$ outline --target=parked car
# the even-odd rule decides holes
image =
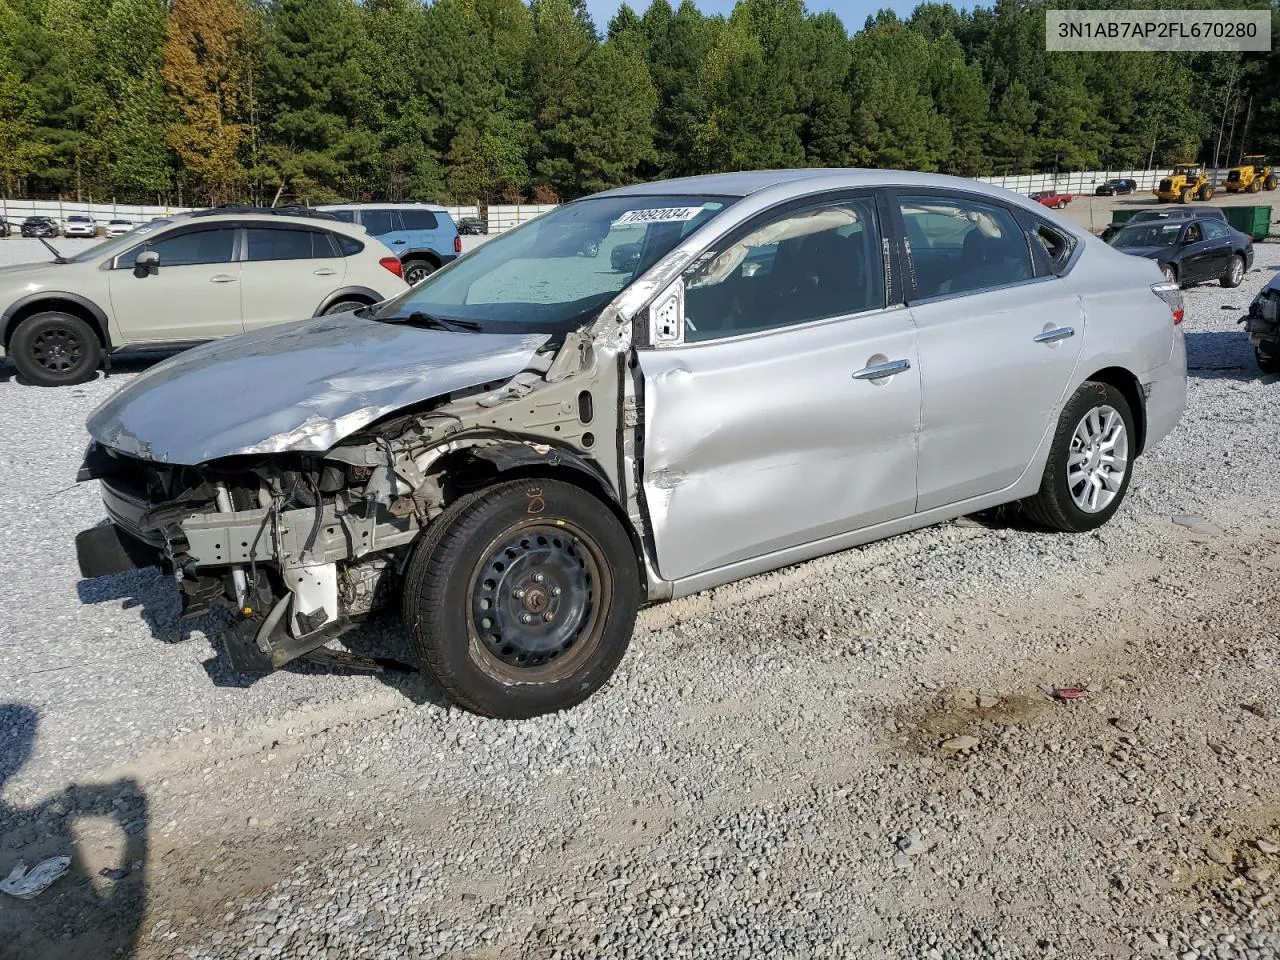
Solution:
[[[58,234],[58,227],[56,221],[49,217],[43,216],[30,216],[23,221],[20,230],[21,236],[35,238],[56,238]]]
[[[91,379],[103,355],[133,348],[174,348],[308,316],[347,311],[382,300],[405,289],[397,257],[358,228],[335,221],[321,223],[309,217],[278,217],[267,212],[221,213],[179,215],[160,227],[145,225],[72,256],[57,255],[53,261],[0,268],[0,331],[3,347],[27,382],[48,387]]]
[[[460,236],[450,214],[444,208],[419,204],[349,204],[320,206],[317,210],[331,214],[347,222],[359,224],[389,247],[401,259],[405,280],[412,285],[424,279],[440,267],[456,258],[462,251]]]
[[[8,238],[10,234],[10,225],[8,221],[0,217],[0,238]]]
[[[1157,261],[1167,280],[1184,286],[1217,279],[1223,287],[1233,288],[1239,285],[1254,259],[1252,238],[1213,217],[1197,217],[1189,219],[1162,219],[1141,221],[1123,226],[1109,241],[1114,248],[1128,254]]]
[[[1045,206],[1057,209],[1065,208],[1069,204],[1073,198],[1071,194],[1065,194],[1054,191],[1045,191],[1036,193],[1031,195],[1032,199]]]
[[[1162,207],[1140,211],[1122,223],[1112,223],[1101,233],[1101,239],[1108,242],[1123,226],[1153,221],[1168,220],[1186,220],[1198,218],[1210,218],[1226,223],[1225,213],[1221,208],[1207,206],[1195,208],[1177,206],[1175,207]]]
[[[457,228],[459,233],[465,235],[488,235],[488,225],[487,220],[476,217],[465,217],[459,219],[457,223]]]
[[[133,230],[135,226],[134,222],[128,219],[116,218],[108,221],[105,231],[105,235],[110,238],[123,236]]]
[[[524,717],[577,705],[608,680],[626,651],[639,607],[1015,500],[1041,525],[1070,532],[1096,529],[1121,507],[1136,459],[1176,425],[1187,397],[1182,295],[1150,261],[1123,255],[1022,197],[972,180],[885,170],[766,170],[628,186],[565,204],[493,239],[446,269],[374,309],[236,337],[177,356],[127,383],[92,413],[81,480],[100,480],[110,523],[77,536],[80,570],[86,578],[160,564],[187,611],[224,603],[238,620],[222,639],[236,671],[267,671],[317,648],[387,603],[398,603],[417,663],[455,703],[489,716]],[[603,235],[606,248],[643,230],[637,274],[606,271],[580,254],[584,237]]]
[[[91,217],[83,215],[72,215],[67,217],[64,228],[64,236],[68,238],[79,237],[86,237],[93,238],[96,234],[96,223]]]
[[[1255,351],[1256,360],[1261,371],[1265,374],[1280,374],[1280,272],[1273,275],[1251,304],[1248,314],[1240,320],[1246,325],[1246,332]]]
[[[1106,196],[1132,194],[1137,191],[1137,180],[1129,179],[1114,178],[1106,181],[1098,186],[1093,193],[1098,196]]]
[[[611,268],[616,271],[633,271],[640,260],[641,244],[637,242],[631,243],[620,243],[615,245],[610,252]]]

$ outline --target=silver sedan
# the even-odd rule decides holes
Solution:
[[[93,577],[152,563],[176,572],[185,607],[225,603],[242,619],[225,641],[235,670],[268,670],[315,651],[383,604],[398,605],[419,666],[457,703],[483,714],[518,718],[577,705],[605,683],[626,652],[638,607],[1012,501],[1043,526],[1076,533],[1102,525],[1121,507],[1137,458],[1176,425],[1187,397],[1181,295],[1153,262],[1123,255],[1027,198],[970,180],[889,171],[803,170],[729,174],[627,187],[566,204],[470,252],[412,289],[367,310],[250,333],[186,353],[141,375],[90,416],[91,445],[80,479],[100,479],[112,524],[85,531],[78,540],[82,572]]]

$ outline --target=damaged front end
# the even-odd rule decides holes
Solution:
[[[1265,372],[1275,372],[1275,368],[1280,366],[1280,275],[1271,279],[1250,305],[1249,311],[1241,320],[1252,344],[1255,348],[1259,364],[1263,367]]]
[[[316,454],[308,451],[311,430],[323,435],[346,409],[371,411],[368,393],[353,392],[343,404],[329,392],[325,419],[299,412],[307,427],[293,429],[290,448],[262,453],[263,443],[247,444],[238,452],[190,465],[168,462],[152,431],[145,458],[98,440],[91,444],[77,480],[99,480],[110,523],[86,530],[76,538],[81,572],[87,579],[154,564],[173,577],[181,594],[182,616],[193,617],[218,606],[235,612],[236,624],[224,637],[230,664],[239,673],[267,672],[313,651],[394,600],[415,539],[453,500],[502,476],[574,474],[604,497],[619,501],[617,401],[625,340],[616,337],[606,342],[574,334],[553,353],[531,351],[517,360],[523,369],[495,383],[491,369],[483,383],[411,405],[408,412],[390,413],[348,434],[337,445]],[[125,413],[90,421],[91,431],[103,439],[135,434]],[[191,447],[191,438],[175,433],[174,450]],[[155,416],[155,397],[144,405],[148,416]]]

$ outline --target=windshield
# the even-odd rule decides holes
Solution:
[[[1153,222],[1155,223],[1132,224],[1121,229],[1112,239],[1111,244],[1117,248],[1169,247],[1175,244],[1182,230],[1183,224],[1179,222]]]
[[[416,313],[445,320],[468,321],[489,332],[536,332],[565,334],[585,324],[626,286],[687,236],[729,205],[733,198],[670,195],[590,198],[563,205],[494,238],[386,304],[377,312],[377,320],[406,319]]]

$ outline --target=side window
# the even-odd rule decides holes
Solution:
[[[350,256],[360,253],[364,248],[364,244],[353,238],[339,234],[332,234],[331,237],[337,244],[342,256]]]
[[[898,197],[910,247],[917,298],[929,298],[1014,283],[1033,277],[1030,252],[1026,237],[1013,215],[1002,207],[967,198],[923,195]]]
[[[407,209],[398,211],[405,230],[434,230],[438,228],[437,216],[433,212],[425,210]]]
[[[401,229],[395,210],[364,210],[361,214],[361,222],[369,234],[375,236],[381,236]]]
[[[1184,238],[1184,243],[1192,243],[1199,242],[1203,239],[1201,232],[1200,224],[1193,222],[1187,226],[1186,232]]]
[[[861,198],[793,210],[735,232],[702,257],[685,275],[685,341],[705,341],[774,329],[884,307],[885,289],[879,230],[873,198]]]
[[[332,257],[334,253],[326,233],[318,231],[262,228],[247,228],[247,261],[266,261],[323,258]]]
[[[121,257],[120,266],[131,268],[137,255],[145,251],[153,251],[159,254],[161,267],[226,263],[232,261],[235,247],[236,228],[222,228],[181,233],[177,235],[162,236],[148,241]]]
[[[1227,239],[1230,235],[1229,231],[1225,224],[1211,220],[1205,220],[1201,225],[1203,229],[1205,238],[1211,240]]]
[[[332,210],[327,212],[341,221],[348,223],[355,223],[355,212],[352,210]]]

